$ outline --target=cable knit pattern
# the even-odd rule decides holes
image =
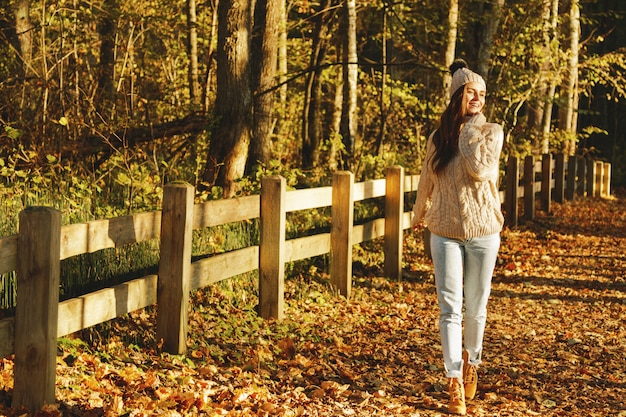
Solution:
[[[441,174],[435,175],[429,163],[424,163],[419,180],[417,195],[413,210],[412,225],[418,224],[424,221],[430,230],[437,235],[463,240],[475,237],[484,236],[500,232],[504,222],[497,185],[498,181],[499,160],[504,138],[502,127],[497,124],[487,123],[484,115],[480,113],[469,119],[462,128],[459,137],[459,152],[450,162]],[[425,161],[431,161],[435,150],[431,136],[428,141]]]

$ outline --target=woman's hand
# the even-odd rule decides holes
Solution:
[[[425,228],[425,224],[423,220],[419,220],[414,214],[411,219],[411,228],[415,231],[421,230]]]

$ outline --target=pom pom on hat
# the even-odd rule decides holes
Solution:
[[[466,84],[470,82],[475,82],[480,83],[486,91],[486,84],[483,78],[478,74],[472,71],[467,68],[467,63],[462,59],[458,58],[453,62],[449,68],[450,72],[452,75],[452,79],[450,87],[450,97],[452,97],[457,90],[462,87]]]

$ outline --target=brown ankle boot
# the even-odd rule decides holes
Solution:
[[[466,413],[465,394],[463,384],[461,378],[448,378],[450,400],[448,408],[449,413],[454,414],[461,415],[465,415]]]
[[[469,364],[468,352],[464,350],[463,355],[463,378],[465,397],[468,400],[472,400],[475,396],[477,389],[477,381],[478,379],[476,366]]]

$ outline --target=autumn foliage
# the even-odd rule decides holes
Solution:
[[[194,294],[190,315],[189,349],[186,357],[161,353],[154,335],[154,312],[148,309],[60,340],[58,349],[56,402],[31,415],[25,410],[10,410],[13,378],[11,357],[0,360],[0,415],[13,416],[198,416],[438,416],[446,413],[447,397],[437,329],[438,311],[430,263],[423,254],[419,237],[409,231],[405,238],[405,275],[401,283],[383,278],[375,244],[369,261],[355,265],[353,295],[349,301],[334,294],[322,269],[295,270],[286,283],[286,319],[280,322],[260,320],[254,310],[256,301],[244,280],[216,285]],[[468,405],[469,416],[626,416],[626,251],[626,205],[624,199],[587,199],[560,205],[513,230],[505,230],[490,303],[483,364],[479,369],[479,393]]]

